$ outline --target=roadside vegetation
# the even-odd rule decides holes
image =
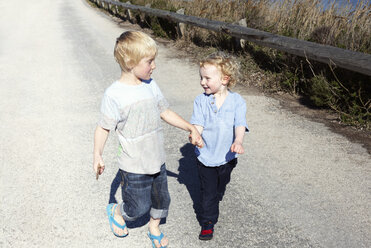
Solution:
[[[155,35],[170,39],[176,40],[176,44],[197,56],[202,56],[216,49],[224,50],[235,55],[240,60],[243,70],[243,78],[242,83],[255,86],[269,93],[285,92],[300,98],[302,102],[314,108],[323,108],[330,109],[338,114],[339,120],[343,123],[370,130],[371,110],[371,77],[336,67],[295,56],[269,48],[261,47],[249,42],[237,40],[227,35],[187,25],[184,34],[180,37],[176,24],[160,18],[147,16],[143,18],[139,13],[134,12],[136,22],[142,26],[151,28]],[[284,0],[280,1],[260,0],[251,1],[241,0],[226,1],[212,0],[194,0],[190,1],[174,0],[131,0],[132,4],[175,12],[182,9],[185,15],[195,16],[220,21],[232,23],[245,23],[249,27],[277,34],[364,53],[371,54],[371,3],[367,0],[360,0],[356,7],[348,4],[340,6],[334,1],[325,8],[323,3],[319,0]],[[124,9],[120,8],[120,17],[124,18],[128,16]]]

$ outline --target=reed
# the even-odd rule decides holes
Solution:
[[[247,1],[245,0],[232,0],[228,1],[212,0],[195,0],[191,1],[171,0],[132,0],[133,4],[141,5],[150,4],[154,8],[174,11],[181,8],[185,8],[185,14],[195,16],[221,21],[233,23],[245,18],[249,27],[267,31],[273,33],[329,45],[336,46],[342,48],[367,53],[371,53],[371,3],[367,0],[360,0],[355,7],[350,4],[340,5],[334,1],[325,9],[322,0],[284,0],[280,1],[260,0]],[[208,38],[204,35],[200,37],[204,40]]]
[[[269,9],[264,22],[271,25],[275,24],[272,28],[274,33],[286,35],[305,40],[313,41],[318,43],[330,45],[361,52],[367,53],[371,53],[371,4],[365,0],[361,0],[354,8],[350,3],[340,6],[333,2],[326,10],[320,0],[285,0],[275,2]]]

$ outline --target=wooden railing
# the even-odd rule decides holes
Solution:
[[[196,26],[210,30],[225,33],[231,36],[249,41],[259,45],[268,47],[312,60],[328,64],[333,67],[339,67],[367,75],[371,76],[371,55],[367,54],[343,49],[335,47],[292,38],[278,35],[238,25],[217,21],[210,20],[193,16],[189,16],[167,11],[140,6],[109,0],[89,0],[104,8],[110,8],[113,6],[120,6],[126,9],[136,10],[146,14],[164,18],[179,23],[183,23]]]

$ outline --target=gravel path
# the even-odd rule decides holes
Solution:
[[[83,0],[44,0],[32,1],[0,1],[0,122],[1,128],[0,141],[0,247],[150,247],[150,242],[146,236],[146,218],[130,224],[130,236],[124,239],[115,238],[110,231],[105,211],[108,202],[122,201],[115,161],[117,138],[111,135],[106,146],[104,157],[108,168],[97,182],[92,169],[93,132],[99,116],[99,106],[104,89],[119,76],[120,71],[112,55],[115,38],[124,31],[134,27],[127,24],[119,25],[107,16],[91,7]],[[198,199],[198,184],[192,148],[187,142],[187,133],[164,124],[165,131],[169,188],[172,199],[170,213],[162,230],[168,235],[172,247],[338,247],[350,248],[371,247],[370,188],[370,156],[364,148],[331,131],[323,125],[309,120],[282,109],[276,100],[248,92],[240,87],[234,89],[246,98],[248,106],[248,123],[251,131],[245,138],[245,154],[241,156],[222,204],[220,221],[216,228],[216,236],[212,241],[202,242],[197,239],[199,228],[195,215]],[[193,98],[201,92],[197,66],[186,59],[175,58],[177,51],[161,45],[154,76],[174,110],[187,119],[191,117]]]

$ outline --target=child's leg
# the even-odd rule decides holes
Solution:
[[[131,173],[121,170],[120,171],[122,178],[122,192],[123,202],[120,209],[122,215],[125,220],[129,221],[133,221],[147,213],[150,208],[151,204],[151,192],[153,180],[153,176],[149,175]]]
[[[128,233],[128,231],[125,224],[125,220],[123,218],[120,209],[120,205],[122,204],[115,204],[117,205],[113,205],[112,209],[113,213],[112,216],[114,220],[115,221],[120,225],[122,226],[121,227],[119,227],[114,223],[110,224],[112,225],[111,228],[113,229],[113,233],[118,236],[121,237],[123,237],[127,235]],[[126,228],[122,228],[123,225]]]
[[[168,211],[170,203],[170,196],[168,190],[167,176],[165,164],[161,166],[160,173],[155,175],[153,181],[151,195],[152,205],[150,213],[151,217],[149,224],[149,231],[152,235],[156,236],[160,236],[161,232],[159,228],[160,220],[168,216]],[[156,246],[159,247],[168,245],[168,240],[165,236],[161,241],[161,245],[157,240],[154,240]]]
[[[161,166],[160,173],[154,175],[154,177],[151,192],[151,200],[152,204],[150,214],[154,219],[157,219],[166,218],[168,214],[168,211],[170,203],[170,195],[168,190],[168,186],[166,168],[165,164]]]
[[[161,232],[159,228],[160,220],[162,219],[155,219],[152,217],[150,217],[149,227],[149,231],[151,235],[158,236],[162,235],[161,234]],[[164,236],[159,244],[158,240],[154,240],[155,246],[158,247],[166,247],[169,243],[168,239],[165,237]]]
[[[147,213],[150,208],[151,204],[151,192],[153,177],[146,175],[130,173],[120,170],[120,172],[122,179],[122,187],[123,203],[117,205],[113,205],[111,210],[106,211],[113,211],[113,208],[115,213],[109,212],[109,216],[115,220],[119,225],[124,226],[126,220],[132,221],[136,219],[146,213]],[[116,223],[110,221],[114,233],[118,236],[122,236],[128,233],[127,228],[122,228],[118,227]]]
[[[219,209],[219,201],[217,196],[218,174],[217,167],[208,167],[204,165],[199,161],[197,159],[198,171],[200,180],[201,190],[201,209],[200,218],[201,224],[211,221],[214,225],[218,221]]]
[[[236,158],[219,167],[218,170],[219,177],[217,191],[219,201],[221,201],[224,195],[226,189],[226,185],[230,182],[230,179],[232,171],[235,167],[237,163],[237,158]]]

